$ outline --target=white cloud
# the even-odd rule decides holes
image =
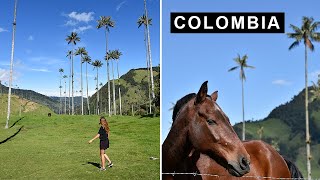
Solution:
[[[316,70],[316,71],[310,73],[309,75],[311,79],[318,79],[318,78],[320,75],[320,70]]]
[[[66,26],[75,26],[79,23],[73,20],[68,20],[65,25]]]
[[[119,11],[122,6],[127,2],[125,1],[127,0],[123,1],[119,4],[117,5],[116,10],[117,11]]]
[[[280,86],[286,85],[290,85],[291,83],[291,82],[281,79],[276,80],[272,81],[272,84],[277,85],[282,85]]]
[[[3,32],[7,32],[9,31],[3,28],[0,28],[0,33]]]
[[[31,71],[44,72],[52,72],[48,70],[49,69],[43,68],[38,68],[40,69],[34,68],[30,68]]]
[[[34,39],[34,38],[31,34],[28,38],[29,41],[33,41]]]
[[[86,32],[84,31],[94,28],[90,25],[86,26],[81,26],[72,30],[74,32],[81,33]]]
[[[36,57],[32,57],[28,59],[31,61],[39,63],[37,64],[50,65],[61,64],[65,62],[63,61],[62,60],[50,57],[40,56]]]
[[[2,84],[4,84],[3,82],[8,82],[9,80],[10,74],[10,70],[8,69],[9,70],[5,69],[1,69],[0,67],[0,79],[2,82]],[[18,79],[19,73],[14,71],[13,72],[13,81],[16,81]]]
[[[94,16],[93,18],[94,12],[90,12],[86,13],[87,12],[80,13],[74,12],[74,11],[72,12],[68,14],[67,13],[67,17],[69,17],[71,19],[75,20],[79,22],[85,22],[87,23],[93,20],[94,20]]]

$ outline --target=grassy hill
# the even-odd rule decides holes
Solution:
[[[16,95],[12,95],[11,98],[11,115],[14,116],[18,116],[20,113],[20,108],[21,110],[21,115],[23,116],[27,114],[47,115],[47,113],[52,112],[50,113],[54,112],[49,108],[46,106],[29,100],[24,98],[22,98]],[[0,117],[2,123],[2,120],[6,119],[7,114],[8,98],[7,94],[2,94],[4,95],[0,95]]]
[[[57,113],[59,110],[59,102],[49,97],[31,90],[18,89],[12,88],[12,95],[15,95],[23,98],[27,100],[35,102],[39,104],[41,104],[48,107],[53,111]],[[2,94],[7,95],[8,93],[8,87],[4,86],[5,85],[0,84],[0,97]],[[0,111],[2,111],[1,109]]]
[[[0,152],[1,158],[0,179],[107,179],[159,179],[160,175],[160,159],[150,160],[150,156],[159,158],[160,154],[159,144],[160,144],[159,134],[160,124],[159,118],[150,118],[115,116],[108,118],[110,127],[110,148],[107,153],[113,162],[114,166],[102,172],[97,170],[100,162],[99,153],[99,139],[90,144],[86,143],[97,133],[99,126],[99,116],[74,116],[54,115],[50,118],[46,116],[35,114],[37,115],[26,115],[21,119],[13,116],[11,126],[14,121],[20,120],[13,127],[7,130],[0,128]],[[0,126],[4,128],[4,121],[0,121]]]
[[[292,98],[292,100],[273,109],[267,117],[258,121],[246,121],[246,137],[248,140],[253,139],[261,139],[257,132],[260,127],[263,127],[262,139],[272,145],[278,148],[280,153],[285,156],[294,161],[305,176],[306,176],[306,158],[305,135],[305,105],[304,101],[305,97],[305,92],[304,90]],[[310,121],[311,147],[312,161],[311,159],[312,172],[313,178],[320,178],[320,106],[320,100],[316,100],[309,104]],[[241,138],[242,127],[242,123],[237,123],[234,127],[234,129]]]
[[[132,107],[135,114],[142,114],[140,115],[146,114],[148,107],[148,72],[146,68],[140,68],[138,69],[132,69],[127,73],[120,77],[120,85],[122,97],[122,108],[123,114],[132,115]],[[157,110],[159,113],[160,103],[160,67],[153,67],[154,80],[155,86],[155,93],[156,97],[155,102]],[[101,112],[107,112],[108,101],[107,84],[105,84],[100,90],[101,107]],[[90,99],[91,103],[91,112],[94,112],[96,105],[97,96],[96,92]],[[119,81],[115,80],[115,84],[116,96],[115,95],[117,107],[119,105],[118,90],[118,82]],[[113,99],[112,92],[112,80],[111,83],[111,100]],[[116,108],[119,109],[119,107]]]

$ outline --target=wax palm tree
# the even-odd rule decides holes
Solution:
[[[243,122],[242,137],[243,142],[245,139],[245,123],[244,106],[244,82],[246,79],[245,73],[244,70],[246,68],[254,68],[253,66],[249,66],[247,63],[248,56],[246,55],[242,56],[241,58],[239,54],[238,53],[238,57],[234,58],[235,63],[236,61],[237,66],[233,67],[228,70],[229,72],[232,71],[236,70],[236,69],[240,68],[240,78],[242,85],[242,118]]]
[[[100,16],[100,20],[98,20],[97,30],[103,27],[105,28],[106,44],[106,55],[108,51],[108,33],[110,29],[108,28],[116,26],[115,25],[115,22],[111,20],[111,17],[109,16]],[[106,64],[107,66],[107,72],[108,88],[108,104],[109,118],[111,115],[111,107],[110,88],[110,84],[109,67],[109,63],[108,60]]]
[[[12,36],[12,45],[11,52],[10,69],[10,77],[9,82],[8,99],[8,103],[7,118],[6,122],[5,129],[8,129],[9,127],[9,123],[11,108],[11,94],[12,78],[13,68],[14,52],[14,45],[15,39],[16,23],[16,16],[17,4],[17,0],[15,0],[14,15],[13,27]]]
[[[320,98],[320,75],[319,73],[317,83],[314,83],[312,80],[313,86],[312,84],[312,89],[310,91],[311,95],[312,94],[310,98],[310,102],[308,103],[314,102],[312,101],[316,101],[315,100]]]
[[[71,58],[72,63],[71,61],[72,66],[71,64],[72,70],[71,74],[72,88],[72,115],[74,115],[74,79],[73,81],[74,76],[73,63],[73,55],[74,55],[73,51],[74,47],[76,44],[76,43],[80,41],[80,36],[79,38],[76,32],[72,32],[70,36],[67,36],[66,41],[67,41],[69,45],[70,43],[74,45],[73,46]]]
[[[264,127],[262,126],[261,125],[257,131],[258,136],[259,135],[260,140],[261,140],[264,132]]]
[[[101,98],[100,104],[101,105],[99,105],[101,110],[99,111],[102,112],[102,91],[100,94],[100,100]],[[99,91],[102,90],[103,83],[101,81],[99,85],[100,87]]]
[[[292,48],[297,47],[303,40],[305,51],[305,105],[306,127],[306,138],[307,160],[307,167],[308,179],[311,180],[311,165],[310,161],[311,157],[310,150],[310,141],[309,126],[309,122],[308,101],[308,65],[307,52],[308,48],[312,51],[314,51],[314,46],[312,42],[316,41],[320,42],[320,33],[316,31],[319,26],[320,26],[320,22],[318,20],[316,23],[312,17],[305,17],[305,15],[302,19],[302,23],[301,28],[291,24],[290,25],[294,32],[292,33],[287,33],[288,38],[290,38],[294,39],[294,42],[289,46],[289,50],[294,49]]]
[[[115,83],[114,78],[115,80],[114,75],[114,68],[113,61],[111,61],[112,67],[112,76],[113,80],[112,78],[113,84],[113,113],[115,116],[117,111],[116,108],[115,93]],[[111,59],[114,60],[116,59],[116,51],[114,50],[112,51],[111,52]]]
[[[64,114],[66,114],[66,80],[68,77],[69,76],[65,75],[63,77],[65,85],[64,96],[64,101],[65,99],[64,106]]]
[[[144,0],[144,3],[145,17],[146,15],[145,19],[147,19],[146,23],[147,39],[148,49],[147,47],[148,52],[148,56],[150,69],[151,83],[151,90],[152,100],[156,99],[155,98],[154,84],[152,64],[151,47],[150,37],[149,26],[149,22],[148,13],[147,9],[146,0]]]
[[[102,67],[103,63],[101,61],[97,60],[95,60],[92,64],[96,70],[97,74],[96,78],[96,82],[97,98],[97,108],[96,106],[97,110],[97,114],[100,114],[99,99],[99,92],[98,81],[99,83],[98,74],[98,69]]]
[[[83,80],[82,76],[82,72],[83,56],[89,55],[88,54],[85,48],[84,47],[80,47],[76,50],[75,54],[76,56],[79,55],[81,56],[80,62],[80,66],[81,70],[80,71],[81,77],[80,81],[81,87],[80,86],[81,90],[81,111],[82,115],[84,114],[83,111],[83,85],[82,78]]]
[[[91,63],[91,59],[90,56],[87,55],[83,57],[83,62],[86,63],[86,79],[87,93],[87,105],[88,113],[90,116],[90,106],[89,102],[88,89],[88,76],[87,69],[87,65]]]
[[[60,101],[59,114],[63,113],[62,112],[62,102],[61,95],[62,97],[61,88],[62,90],[61,80],[63,76],[64,70],[65,69],[61,68],[59,70],[60,75],[59,80],[60,78],[60,87],[59,85],[60,91],[60,98],[59,99]]]
[[[106,53],[105,59],[108,65],[109,64],[109,60],[110,62],[113,58],[114,60],[114,52],[110,50]],[[109,82],[110,83],[108,79],[108,97],[109,95],[108,101],[110,107],[111,105],[110,90]],[[111,110],[110,113],[109,115],[111,115]]]
[[[152,25],[152,19],[148,19],[148,23],[147,20],[147,19],[145,15],[144,14],[140,17],[139,18],[137,22],[138,24],[138,28],[140,28],[142,24],[143,26],[144,24],[144,38],[146,49],[146,60],[147,68],[148,86],[148,90],[149,106],[149,112],[151,115],[152,111],[151,105],[152,101],[151,99],[150,82],[150,72],[149,61],[148,56],[149,58],[148,51],[147,34],[147,24],[150,25]]]
[[[120,83],[119,68],[118,63],[120,59],[120,57],[122,54],[119,50],[115,50],[115,57],[114,57],[117,63],[117,69],[118,81],[118,85],[119,101],[119,112],[121,116],[122,114],[122,107],[121,92]]]
[[[72,52],[70,49],[67,53],[67,56],[65,57],[68,57],[70,61],[70,66],[69,81],[69,87],[68,102],[68,110],[70,116],[71,113],[71,107],[70,109],[71,105],[71,97],[70,99],[71,91],[71,79],[72,67],[71,62],[72,56]]]

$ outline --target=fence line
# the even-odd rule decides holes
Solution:
[[[162,175],[173,175],[171,176],[179,175],[184,175],[201,176],[208,176],[220,178],[221,177],[226,177],[226,175],[207,174],[202,174],[197,172],[189,173],[180,173],[175,172],[171,173],[162,173]],[[264,179],[281,180],[306,180],[309,178],[280,178],[272,177],[256,176],[247,176],[245,175],[241,177],[237,177],[240,178],[251,178]],[[311,180],[320,180],[320,178],[314,178]]]

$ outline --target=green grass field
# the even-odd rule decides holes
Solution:
[[[115,166],[106,170],[101,173],[96,166],[100,163],[99,152],[99,139],[88,145],[88,141],[97,134],[99,127],[99,116],[74,116],[54,115],[50,118],[44,115],[35,115],[24,113],[21,120],[19,117],[13,116],[10,122],[10,126],[17,122],[11,129],[4,129],[5,122],[5,118],[1,115],[0,128],[0,148],[0,179],[159,179],[160,175],[160,160],[149,160],[150,156],[159,158],[160,154],[160,122],[159,118],[147,118],[122,116],[116,116],[108,118],[110,129],[110,148],[106,151]],[[5,142],[2,141],[17,133],[15,136]],[[21,131],[18,130],[22,127]]]

